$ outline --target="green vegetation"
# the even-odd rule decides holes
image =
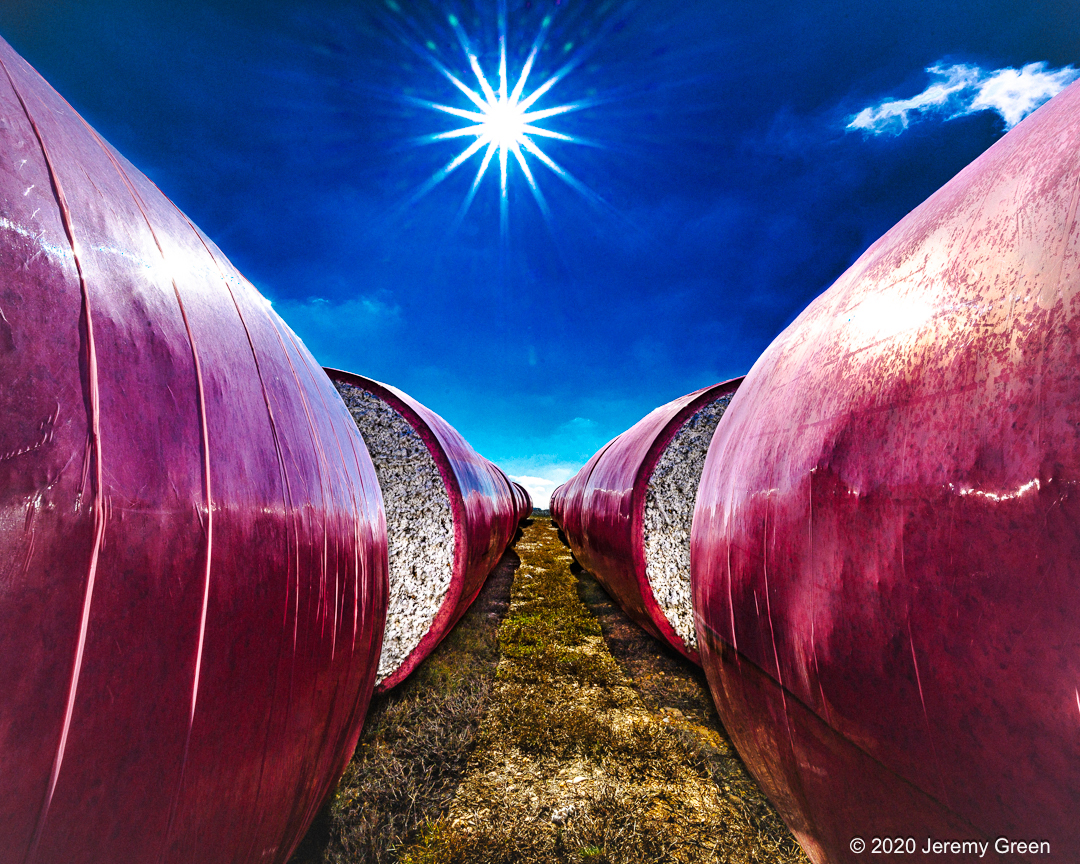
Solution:
[[[415,837],[424,822],[445,812],[466,768],[494,681],[498,654],[497,626],[507,607],[510,584],[518,559],[511,551],[501,561],[465,617],[411,677],[389,693],[373,699],[357,749],[330,802],[321,813],[289,864],[387,864],[398,861],[401,847]]]
[[[405,684],[373,701],[357,751],[334,795],[290,864],[662,864],[729,864],[807,864],[806,858],[739,760],[718,721],[702,672],[632,624],[590,575],[576,566],[549,520],[535,516],[514,551],[506,555],[473,606],[451,634]]]
[[[806,863],[806,858],[750,778],[721,733],[681,719],[680,709],[653,711],[609,651],[596,616],[582,599],[582,581],[571,572],[572,559],[548,521],[536,518],[517,547],[523,562],[513,582],[510,611],[499,630],[500,659],[495,685],[464,780],[445,816],[430,821],[421,839],[401,859],[408,864],[536,864],[548,862],[619,864],[634,862],[735,862]]]

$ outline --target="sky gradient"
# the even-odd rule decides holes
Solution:
[[[483,454],[529,485],[538,502],[606,442],[663,401],[746,372],[771,340],[877,238],[1035,107],[1077,77],[1080,6],[1056,2],[727,3],[716,0],[507,0],[507,64],[511,90],[545,20],[550,19],[523,94],[566,70],[533,107],[578,106],[537,124],[574,140],[532,136],[532,141],[588,191],[577,188],[525,154],[549,215],[546,219],[512,154],[509,159],[505,231],[501,231],[498,156],[478,187],[468,212],[458,219],[484,150],[425,192],[425,182],[476,139],[423,140],[473,122],[430,106],[478,110],[451,77],[480,92],[453,20],[497,91],[499,54],[496,0],[237,2],[233,0],[8,0],[0,5],[0,33],[86,118],[207,232],[301,336],[320,362],[396,385],[444,416]]]

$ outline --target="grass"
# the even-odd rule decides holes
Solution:
[[[639,864],[643,862],[759,864],[808,864],[805,856],[746,771],[722,729],[701,671],[632,623],[590,575],[577,566],[549,519],[535,514],[515,548],[504,557],[465,618],[408,681],[372,702],[359,746],[340,784],[289,864],[548,864]]]
[[[289,864],[387,864],[398,861],[400,849],[418,836],[422,824],[444,812],[464,774],[494,682],[498,655],[497,626],[507,608],[510,582],[519,560],[512,550],[505,555],[462,620],[412,676],[392,691],[373,699],[357,749],[331,800],[321,812]]]
[[[535,518],[518,547],[523,561],[513,582],[510,611],[498,631],[500,659],[494,687],[464,779],[446,814],[430,820],[421,837],[400,859],[407,864],[530,864],[542,862],[625,864],[632,862],[765,862],[772,864],[805,864],[807,859],[743,768],[717,722],[699,673],[679,658],[664,657],[646,635],[640,644],[625,636],[620,644],[613,625],[605,635],[602,590],[585,574],[572,573],[572,559],[547,519]],[[626,656],[621,664],[612,654],[609,642]],[[644,687],[628,677],[627,671],[640,673]]]

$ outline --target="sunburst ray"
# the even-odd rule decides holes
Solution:
[[[470,121],[470,125],[413,139],[414,143],[427,144],[459,138],[475,137],[474,141],[424,182],[409,199],[410,204],[426,194],[469,159],[483,151],[481,162],[453,223],[455,229],[465,217],[492,162],[498,156],[500,233],[505,240],[508,228],[509,186],[508,171],[512,160],[520,171],[544,219],[550,224],[551,211],[529,164],[529,158],[536,158],[567,184],[594,203],[602,199],[539,148],[530,138],[537,137],[572,143],[593,144],[573,135],[545,128],[537,123],[592,106],[595,100],[579,100],[537,109],[532,108],[580,63],[581,56],[572,57],[528,94],[525,89],[552,24],[551,13],[544,17],[516,80],[511,84],[507,56],[508,28],[505,0],[499,0],[497,12],[498,44],[497,80],[489,80],[481,65],[479,57],[460,20],[452,14],[447,18],[478,85],[468,86],[435,56],[428,56],[428,61],[468,99],[469,107],[458,107],[407,96],[409,102],[437,112]]]

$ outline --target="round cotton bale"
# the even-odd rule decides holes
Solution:
[[[504,478],[510,491],[515,517],[515,527],[526,520],[531,514],[533,508],[531,497],[525,488],[515,481],[511,481],[500,468],[498,469]]]
[[[515,481],[512,484],[518,503],[518,522],[524,522],[530,517],[534,508],[531,496],[525,487]]]
[[[0,863],[59,864],[286,861],[353,752],[374,683],[386,603],[386,542],[378,486],[368,454],[333,386],[298,339],[217,249],[152,183],[99,137],[6,43],[0,40],[0,409],[0,765]]]
[[[524,488],[510,479],[500,468],[492,463],[492,467],[498,474],[502,480],[510,497],[511,507],[511,535],[515,537],[521,523],[526,519],[531,511],[531,499]]]
[[[915,837],[921,851],[930,840],[1038,840],[1060,861],[1080,849],[1080,614],[1080,230],[1080,88],[1074,85],[1025,120],[887,233],[778,337],[749,372],[713,442],[702,477],[692,539],[692,571],[699,643],[719,713],[741,754],[815,862],[861,861],[848,847],[852,838]]]
[[[554,489],[550,497],[549,506],[549,510],[553,522],[561,528],[563,517],[562,513],[563,509],[564,491],[566,484],[562,484]]]
[[[690,533],[698,482],[712,436],[742,378],[701,389],[661,406],[605,446],[566,486],[560,501],[561,527],[578,561],[591,572],[634,621],[656,637],[661,638],[693,662],[699,662],[690,596]]]
[[[389,550],[389,606],[376,690],[381,693],[401,682],[429,655],[469,607],[512,538],[517,524],[509,482],[498,468],[480,455],[443,418],[396,388],[351,373],[329,369],[327,371],[349,409],[373,459],[385,503]]]

